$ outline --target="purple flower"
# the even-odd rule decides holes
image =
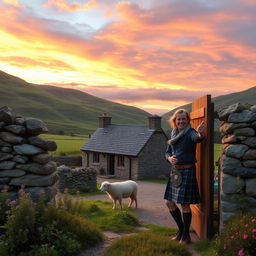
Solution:
[[[11,214],[11,212],[12,211],[8,210],[6,211],[5,212],[6,216],[7,215]]]

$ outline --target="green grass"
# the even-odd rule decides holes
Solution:
[[[97,225],[100,229],[105,230],[111,231],[119,233],[126,232],[135,232],[137,227],[140,226],[138,218],[135,215],[127,205],[128,204],[123,204],[123,210],[118,209],[114,210],[112,208],[112,202],[101,200],[84,200],[82,209],[80,213],[81,216],[91,221]]]
[[[147,231],[136,234],[122,237],[113,242],[107,249],[103,256],[140,256],[144,255],[149,256],[178,256],[191,256],[191,254],[185,246],[181,245],[174,241],[172,241],[167,237],[160,234],[148,232]]]
[[[216,244],[215,240],[202,240],[198,242],[195,245],[195,250],[199,252],[204,256],[218,256],[216,248]]]
[[[51,153],[55,156],[65,155],[72,156],[81,156],[81,153],[80,148],[87,142],[89,138],[88,135],[80,136],[81,135],[73,136],[57,135],[51,134],[41,134],[40,137],[47,140],[55,141],[57,145],[57,150]]]

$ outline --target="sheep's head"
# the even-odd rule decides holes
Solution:
[[[111,185],[109,182],[106,181],[102,183],[100,189],[100,191],[105,192],[103,191],[108,191]]]

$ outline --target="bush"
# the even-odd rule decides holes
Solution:
[[[228,256],[232,256],[236,255],[243,256],[249,256],[256,255],[256,214],[250,213],[244,213],[234,217],[227,223],[223,232],[217,240],[218,250],[219,255]]]
[[[99,229],[94,224],[83,218],[71,213],[72,212],[78,212],[77,202],[73,203],[68,200],[69,208],[68,207],[69,213],[66,209],[66,205],[67,201],[60,205],[60,208],[53,204],[46,205],[44,202],[44,195],[42,194],[38,203],[34,203],[31,199],[29,194],[22,192],[20,195],[19,200],[7,201],[7,205],[11,208],[7,212],[8,216],[5,225],[3,226],[6,230],[5,234],[0,237],[0,255],[3,256],[13,255],[26,256],[66,256],[77,255],[81,249],[91,247],[103,239],[103,236]]]

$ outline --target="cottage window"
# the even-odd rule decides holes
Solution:
[[[118,156],[118,158],[117,165],[120,166],[124,166],[125,165],[124,162],[124,156]]]
[[[99,163],[99,153],[95,153],[94,151],[93,156],[93,163]]]

